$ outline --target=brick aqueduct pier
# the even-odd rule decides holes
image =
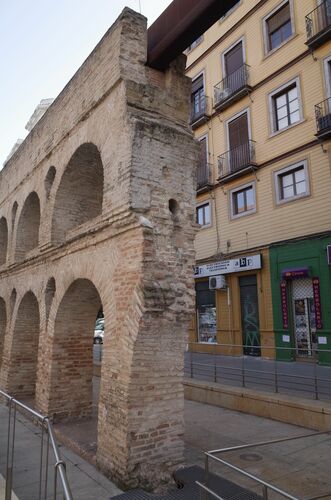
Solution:
[[[198,151],[188,124],[191,83],[184,75],[185,57],[179,56],[165,69],[158,70],[146,65],[147,53],[146,18],[126,8],[0,173],[0,388],[19,398],[32,400],[36,409],[57,419],[75,419],[90,416],[92,407],[93,333],[97,313],[102,307],[105,318],[105,331],[98,412],[97,463],[113,479],[128,486],[155,486],[169,475],[183,460],[183,355],[194,299],[193,292],[195,175]]]

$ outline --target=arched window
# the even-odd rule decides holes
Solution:
[[[26,199],[18,222],[17,231],[15,259],[18,261],[23,260],[28,252],[37,247],[39,242],[40,212],[40,203],[39,198],[36,192],[32,192]]]
[[[7,221],[3,216],[0,220],[0,265],[2,265],[6,263],[7,254],[8,240],[8,230]]]
[[[65,241],[68,232],[96,217],[102,213],[103,191],[103,167],[101,157],[97,147],[90,143],[85,143],[78,148],[71,158],[62,176],[56,195],[52,223],[52,242],[59,243]]]

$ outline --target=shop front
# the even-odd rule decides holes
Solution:
[[[276,346],[282,349],[277,349],[277,358],[287,360],[316,360],[322,364],[331,364],[331,347],[331,261],[328,257],[328,248],[331,248],[331,236],[311,238],[298,242],[288,243],[284,245],[275,245],[270,248],[271,276],[272,284],[274,322],[275,326]]]
[[[268,308],[266,301],[271,301],[270,288],[270,284],[268,260],[268,252],[265,250],[252,255],[241,255],[230,259],[198,265],[195,270],[196,304],[196,317],[190,333],[190,349],[199,352],[216,352],[225,354],[273,357],[273,330],[272,319],[268,320],[265,313]]]

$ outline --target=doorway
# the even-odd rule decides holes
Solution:
[[[317,345],[316,322],[314,302],[312,281],[309,279],[300,279],[292,281],[292,299],[293,323],[296,351],[297,357],[312,358],[316,352]]]
[[[259,316],[257,285],[257,279],[255,275],[241,277],[239,279],[240,293],[241,315],[242,332],[244,348],[244,355],[261,356],[260,341]]]

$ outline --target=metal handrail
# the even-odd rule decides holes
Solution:
[[[240,68],[226,76],[219,82],[214,86],[214,97],[215,107],[226,101],[243,89],[248,86],[249,74],[249,70],[250,66],[244,63]]]
[[[329,129],[331,126],[331,98],[328,98],[323,101],[315,105],[315,114],[316,120],[317,132],[321,132],[326,129]]]
[[[251,165],[255,165],[255,147],[256,141],[252,140],[248,140],[248,141],[219,155],[217,161],[218,162],[219,178],[221,178],[229,174],[237,172]]]
[[[331,396],[331,370],[330,378],[322,372],[329,369],[325,367],[317,368],[317,362],[306,364],[308,373],[303,374],[280,369],[285,362],[293,359],[292,353],[299,351],[306,353],[310,352],[310,358],[314,359],[317,352],[331,355],[331,350],[318,348],[307,348],[299,349],[292,347],[260,346],[254,346],[254,349],[280,353],[284,351],[284,359],[275,359],[267,358],[263,359],[263,365],[260,370],[254,361],[259,357],[246,355],[244,351],[252,346],[237,344],[197,343],[190,342],[188,346],[185,362],[185,375],[193,379],[210,380],[217,383],[225,382],[237,386],[259,388],[277,393],[286,392],[303,393],[311,398],[329,400]],[[227,364],[226,359],[235,360],[233,365]],[[203,347],[203,351],[196,350],[196,346]],[[264,379],[259,377],[262,372]]]
[[[308,433],[286,438],[280,438],[261,442],[242,445],[218,449],[205,452],[206,461],[205,462],[205,470],[206,480],[208,483],[209,467],[209,459],[213,460],[251,479],[261,485],[263,489],[263,498],[268,499],[268,490],[270,490],[281,495],[285,498],[292,500],[299,500],[298,498],[272,484],[269,482],[265,481],[257,476],[246,471],[216,456],[216,454],[232,452],[249,448],[269,445],[291,441],[311,437],[328,434],[330,435],[331,431],[319,431],[321,432]],[[210,490],[207,486],[200,483],[196,483],[202,488],[218,498],[217,494]],[[324,498],[328,495],[324,493],[318,496],[310,497],[306,500],[316,500],[320,498]]]
[[[316,35],[321,32],[325,29],[331,26],[331,8],[326,0],[318,5],[318,6],[305,16],[306,31],[307,35],[307,39],[309,40]]]
[[[192,102],[191,115],[190,120],[191,124],[193,124],[198,121],[198,120],[204,116],[210,117],[211,113],[211,100],[207,95],[203,94],[199,94],[199,99],[197,104],[197,110],[195,107],[194,102]]]
[[[201,162],[198,166],[197,173],[197,189],[200,189],[208,185],[212,184],[212,168],[211,164],[205,161]]]
[[[57,496],[57,484],[59,475],[63,493],[64,500],[73,500],[73,499],[66,472],[65,462],[61,459],[55,438],[50,418],[42,415],[28,406],[12,397],[8,394],[0,389],[0,395],[7,401],[9,409],[8,418],[8,429],[6,469],[6,477],[5,500],[11,500],[12,494],[13,469],[14,459],[15,443],[16,415],[17,409],[26,412],[38,420],[42,430],[41,439],[40,465],[39,480],[39,500],[44,499],[48,496],[48,480],[49,458],[49,442],[51,446],[55,458],[54,471],[53,499],[55,500]],[[44,436],[44,435],[45,431],[47,435],[46,446],[46,455],[44,485],[42,489],[43,477]]]

